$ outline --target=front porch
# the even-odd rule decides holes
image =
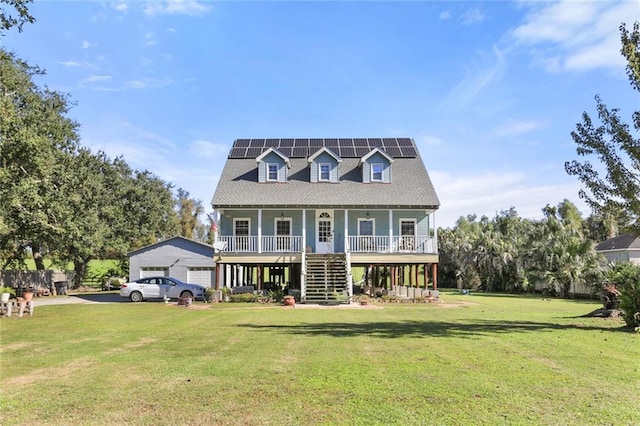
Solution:
[[[405,235],[385,236],[355,236],[349,235],[346,240],[344,245],[350,253],[384,253],[395,254],[399,253],[432,254],[437,253],[437,244],[436,239],[425,236],[409,236]],[[224,251],[228,253],[291,253],[312,252],[311,246],[303,246],[303,236],[221,236],[217,239],[226,245]]]

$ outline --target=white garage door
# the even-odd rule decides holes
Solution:
[[[198,267],[196,268],[189,268],[187,274],[187,280],[189,283],[198,284],[202,285],[206,287],[212,287],[215,283],[215,267]]]
[[[143,267],[145,268],[140,268],[140,278],[143,278],[157,276],[168,276],[169,274],[169,268],[167,267],[164,268],[160,267]]]

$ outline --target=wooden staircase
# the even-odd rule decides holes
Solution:
[[[348,290],[346,256],[345,254],[307,254],[306,259],[306,303],[348,303],[348,298],[346,297]]]

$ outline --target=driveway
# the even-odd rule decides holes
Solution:
[[[87,304],[106,303],[119,303],[128,302],[128,299],[120,297],[118,293],[88,293],[86,294],[75,294],[67,296],[47,296],[37,297],[33,299],[34,303],[34,306],[40,306],[64,304],[74,304],[83,303]]]

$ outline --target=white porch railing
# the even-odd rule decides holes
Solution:
[[[349,236],[348,241],[351,252],[360,253],[437,253],[437,244],[435,239],[425,236],[393,236],[391,239],[387,236]]]
[[[262,236],[261,251],[266,253],[279,252],[302,252],[302,236]],[[248,252],[253,253],[258,252],[258,237],[254,236],[222,236],[218,239],[227,243],[226,252]]]
[[[394,236],[390,238],[386,236],[349,236],[347,242],[350,252],[355,253],[437,253],[437,243],[435,239],[427,236]],[[281,252],[298,253],[304,251],[302,236],[262,236],[261,253],[274,253]],[[227,243],[226,252],[241,252],[258,253],[258,236],[222,236],[218,239]]]

